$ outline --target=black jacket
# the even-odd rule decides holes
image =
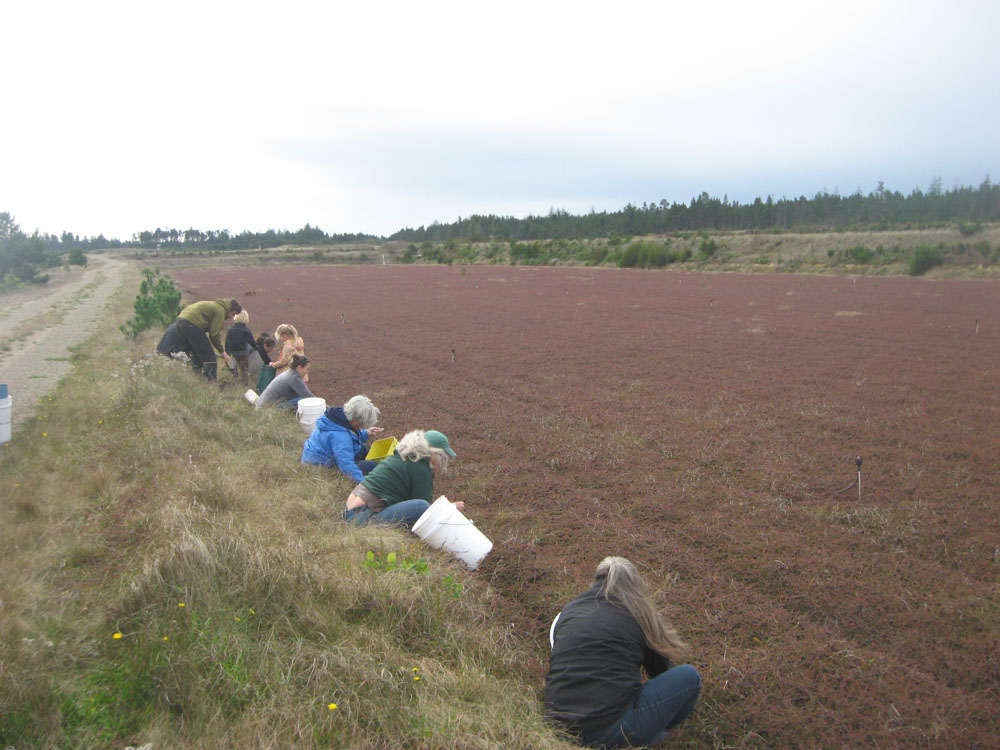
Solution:
[[[600,583],[595,582],[588,591],[572,600],[562,611],[556,625],[548,675],[545,684],[545,700],[550,717],[576,734],[590,734],[610,726],[621,718],[634,701],[642,685],[641,667],[651,678],[665,671],[671,666],[665,657],[649,648],[639,625],[625,607],[614,601],[606,600],[600,592]]]
[[[234,323],[227,332],[225,343],[225,352],[231,355],[249,355],[251,351],[256,348],[256,341],[251,331],[245,324],[239,323]]]

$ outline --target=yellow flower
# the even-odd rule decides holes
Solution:
[[[414,678],[415,681],[419,681],[421,679],[419,675],[415,675]]]
[[[328,709],[332,711],[332,710],[336,710],[338,706],[337,705],[336,703],[331,703],[329,704],[328,705]]]
[[[123,636],[121,632],[117,632],[113,634],[112,638],[116,640],[121,639]]]
[[[47,437],[47,432],[43,432],[42,435],[43,437]]]
[[[236,622],[240,622],[241,620],[238,616],[234,616],[234,618]]]
[[[178,607],[183,608],[185,605],[185,603],[183,602],[179,602],[178,605]]]
[[[168,636],[164,636],[163,638],[162,636],[162,641],[166,642],[167,640],[168,642],[169,638]]]
[[[250,608],[249,611],[250,614],[254,615],[257,613],[253,610],[255,609]]]

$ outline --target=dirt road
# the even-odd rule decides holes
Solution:
[[[70,368],[71,347],[78,345],[90,335],[108,300],[125,278],[126,261],[111,255],[88,255],[88,266],[67,271],[57,270],[48,284],[22,292],[0,295],[0,383],[6,383],[12,398],[12,429],[16,433],[18,426],[31,417],[38,400],[51,391],[59,380]],[[108,335],[119,335],[115,330]]]

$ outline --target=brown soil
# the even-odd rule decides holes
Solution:
[[[1000,471],[1000,292],[993,282],[645,272],[558,268],[388,266],[181,271],[174,274],[191,299],[235,295],[248,309],[255,332],[287,321],[298,325],[313,363],[311,388],[334,404],[364,392],[382,409],[389,435],[419,427],[445,430],[460,456],[437,490],[467,503],[467,513],[497,546],[477,574],[491,582],[544,663],[547,625],[566,599],[585,586],[599,560],[608,553],[629,556],[655,582],[705,681],[704,695],[692,720],[671,738],[680,747],[997,747],[1000,710]],[[863,456],[861,489],[834,494],[854,481],[856,456]]]

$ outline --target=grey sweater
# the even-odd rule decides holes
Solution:
[[[257,406],[263,406],[271,404],[279,404],[295,398],[311,398],[313,395],[299,373],[293,369],[289,369],[274,378],[268,385],[258,399]]]

